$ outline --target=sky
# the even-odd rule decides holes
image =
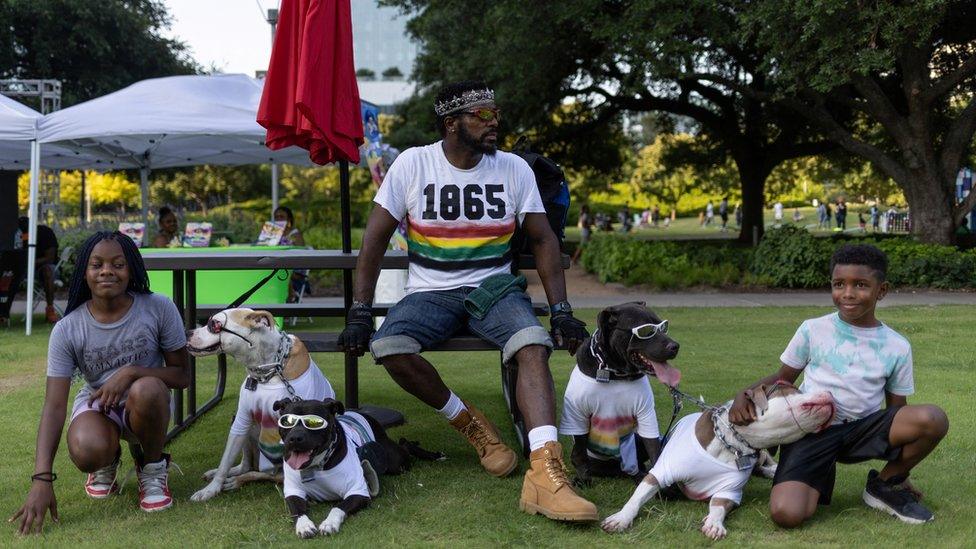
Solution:
[[[206,70],[212,66],[226,73],[241,73],[254,76],[255,71],[267,69],[271,48],[270,26],[265,19],[267,8],[278,8],[279,0],[162,0],[172,18],[171,28],[163,33],[167,38],[178,38],[190,47],[192,57]]]

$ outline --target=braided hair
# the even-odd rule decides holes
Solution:
[[[151,294],[148,274],[142,257],[137,247],[131,238],[118,231],[99,231],[90,236],[83,244],[76,260],[74,272],[69,286],[67,306],[65,310],[65,316],[92,298],[91,290],[86,279],[86,273],[89,260],[94,247],[102,241],[116,241],[122,249],[129,271],[130,277],[126,291],[132,293]]]

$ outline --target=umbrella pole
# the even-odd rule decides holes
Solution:
[[[37,230],[38,192],[40,161],[40,149],[36,140],[31,142],[29,199],[28,214],[29,219],[28,234],[27,265],[27,300],[25,313],[26,335],[31,335],[34,303],[34,295],[33,288],[35,272]]]
[[[349,177],[349,165],[348,161],[343,160],[339,162],[342,248],[343,253],[351,253],[351,207]],[[358,359],[350,353],[344,353],[345,359],[345,369],[344,373],[346,406],[350,408],[358,408]],[[346,268],[343,273],[344,306],[347,311],[351,308],[353,295],[352,270]]]
[[[274,220],[274,213],[277,209],[279,205],[279,167],[276,162],[272,161],[271,165],[272,185],[272,206],[271,219]]]

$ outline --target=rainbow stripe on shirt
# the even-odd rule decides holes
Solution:
[[[616,458],[620,458],[620,440],[630,435],[637,425],[636,416],[628,415],[612,417],[599,417],[594,415],[590,419],[590,429],[587,441],[587,449],[596,454]]]
[[[425,268],[446,271],[465,269],[488,268],[508,265],[511,260],[510,240],[516,228],[515,217],[509,220],[490,224],[480,224],[461,222],[446,224],[442,221],[435,224],[427,224],[410,218],[407,234],[408,255],[409,261]]]

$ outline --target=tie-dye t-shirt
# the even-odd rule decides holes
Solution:
[[[279,414],[273,410],[273,404],[278,400],[289,397],[289,392],[279,377],[274,377],[266,383],[258,384],[253,391],[246,388],[246,381],[241,385],[237,412],[229,433],[236,435],[247,435],[252,427],[256,426],[259,431],[258,443],[260,452],[266,460],[262,460],[262,465],[266,463],[277,465],[282,463],[283,448],[277,425]],[[305,399],[314,399],[335,398],[335,393],[330,383],[314,362],[310,361],[309,369],[290,383],[298,397]]]
[[[560,435],[588,435],[588,454],[598,459],[621,458],[621,441],[635,431],[641,438],[654,439],[660,436],[651,388],[646,375],[633,381],[617,380],[603,384],[582,373],[577,366],[572,372],[565,393],[559,428]]]
[[[806,393],[829,391],[835,400],[836,413],[834,424],[862,418],[881,409],[884,402],[885,391],[906,396],[914,393],[912,352],[910,342],[886,325],[870,328],[855,327],[841,320],[836,312],[825,316],[804,321],[795,334],[780,358],[785,365],[804,371],[804,380],[799,389]]]
[[[409,262],[407,292],[455,289],[464,286],[479,286],[488,276],[509,272],[511,260],[510,240],[518,223],[524,219],[524,213],[545,213],[532,171],[526,162],[514,154],[500,151],[493,155],[484,154],[476,167],[465,170],[453,166],[446,158],[440,141],[431,145],[407,149],[392,164],[374,200],[400,222],[406,219]]]

